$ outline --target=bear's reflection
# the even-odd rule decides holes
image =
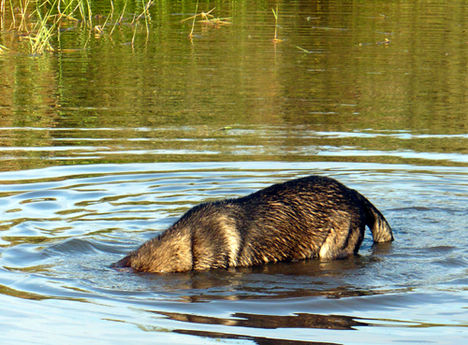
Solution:
[[[325,315],[302,313],[284,316],[243,313],[235,313],[229,318],[222,318],[179,313],[165,312],[157,312],[173,320],[190,323],[244,327],[259,329],[294,328],[313,328],[343,330],[352,330],[359,326],[367,326],[368,324],[357,320],[351,316],[331,315]],[[218,332],[214,332],[186,329],[176,329],[172,332],[183,334],[220,339],[250,340],[260,345],[300,345],[311,344],[315,345],[326,344],[328,345],[337,343],[329,343],[284,339],[273,338]]]
[[[182,313],[166,312],[158,312],[157,313],[165,316],[172,320],[200,324],[213,324],[229,326],[258,328],[263,329],[290,328],[315,328],[324,329],[351,330],[358,326],[367,326],[368,324],[360,321],[356,321],[356,318],[350,316],[334,315],[326,315],[303,313],[299,313],[292,315],[268,315],[245,313],[235,313],[229,318],[222,318]]]
[[[218,332],[214,332],[191,330],[175,330],[176,333],[210,338],[219,339],[226,339],[243,340],[252,341],[256,344],[261,345],[340,345],[339,343],[307,341],[284,339],[263,337],[257,336],[244,335],[236,334],[230,334]]]

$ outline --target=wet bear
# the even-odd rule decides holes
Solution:
[[[360,193],[331,178],[316,176],[310,176],[273,185],[244,197],[204,203],[190,209],[169,228],[156,237],[146,242],[133,252],[116,263],[113,267],[130,267],[135,271],[160,273],[260,265],[282,261],[294,261],[313,258],[324,260],[340,259],[357,253],[363,240],[366,225],[370,228],[374,242],[387,242],[393,240],[392,230],[383,215]]]

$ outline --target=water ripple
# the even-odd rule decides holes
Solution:
[[[468,243],[460,225],[464,223],[467,176],[463,168],[362,163],[326,163],[234,162],[230,163],[179,163],[76,165],[0,173],[0,204],[5,212],[0,223],[0,296],[7,304],[10,298],[32,301],[60,301],[65,309],[87,318],[93,308],[99,317],[124,327],[130,326],[157,333],[166,328],[173,336],[196,335],[215,339],[302,343],[309,338],[311,329],[334,329],[338,331],[384,328],[398,329],[400,335],[407,329],[422,328],[461,327],[464,323],[460,311],[466,299],[465,287]],[[111,264],[171,224],[189,208],[203,201],[244,195],[276,182],[316,173],[333,176],[369,197],[386,216],[394,229],[396,240],[393,244],[374,248],[368,233],[360,252],[361,256],[333,262],[306,261],[232,270],[163,275],[137,274],[111,269]],[[59,320],[61,315],[55,306],[42,304],[38,309],[57,314],[50,320]],[[37,319],[22,302],[14,301],[20,312],[31,319]],[[451,321],[442,321],[447,310],[451,310]],[[5,306],[1,310],[5,315],[12,312]],[[340,338],[317,339],[324,342]]]

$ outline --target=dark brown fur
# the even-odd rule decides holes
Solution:
[[[315,176],[310,176],[271,186],[244,197],[201,204],[192,208],[167,230],[150,240],[115,264],[116,267],[130,267],[137,271],[164,273],[258,265],[281,261],[294,261],[312,258],[329,260],[346,257],[357,253],[362,242],[366,225],[371,229],[374,242],[385,242],[393,240],[392,230],[383,216],[364,196],[331,178]]]

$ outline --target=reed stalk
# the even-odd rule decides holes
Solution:
[[[125,1],[124,4],[123,8],[119,16],[118,20],[115,21],[113,25],[109,35],[112,36],[113,33],[116,28],[123,20],[123,18],[125,14],[127,6],[127,1]],[[111,9],[112,11],[113,14],[114,8],[113,3]]]
[[[195,21],[197,16],[198,10],[199,1],[197,0],[195,12],[195,16],[194,14],[192,24],[191,30],[189,34],[189,38],[191,39],[193,38],[193,34],[195,25]]]
[[[198,13],[198,8],[199,2],[197,1],[194,15],[187,18],[181,20],[181,22],[186,22],[184,21],[192,20],[191,30],[188,36],[191,41],[194,36],[194,32],[195,24],[197,17],[201,18],[199,21],[200,23],[214,27],[219,27],[232,24],[230,17],[226,18],[218,18],[211,14],[216,8],[213,8],[207,12],[201,11],[203,12]]]
[[[276,10],[272,8],[272,10],[275,20],[275,26],[274,37],[272,41],[275,43],[279,43],[283,41],[283,40],[278,38],[278,14],[279,10],[278,5],[277,3]]]

